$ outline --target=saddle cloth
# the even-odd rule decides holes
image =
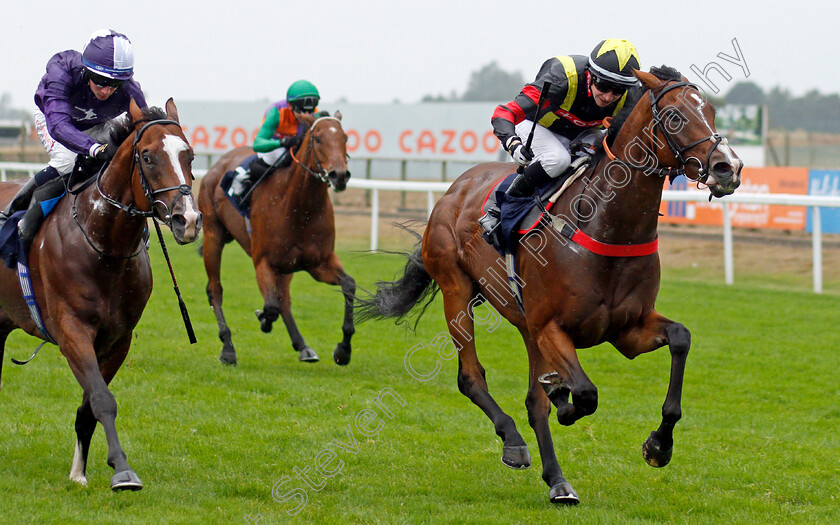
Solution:
[[[564,174],[540,187],[536,191],[542,206],[538,206],[536,199],[532,196],[518,198],[509,196],[505,193],[517,175],[513,173],[498,181],[487,194],[482,205],[482,212],[486,214],[489,209],[496,208],[500,210],[501,216],[499,227],[501,235],[497,236],[501,245],[495,247],[502,255],[513,251],[519,238],[541,225],[545,211],[550,211],[556,200],[586,169],[589,165],[589,157],[579,157]]]
[[[245,218],[248,219],[250,215],[250,191],[256,181],[250,180],[250,174],[247,178],[247,184],[242,184],[240,175],[244,174],[246,169],[250,173],[250,164],[257,158],[257,154],[248,157],[234,170],[227,171],[223,176],[220,182],[220,186],[227,198],[238,212]]]

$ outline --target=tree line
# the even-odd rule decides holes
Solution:
[[[800,97],[793,96],[790,91],[776,86],[767,93],[753,81],[735,83],[723,97],[709,97],[709,101],[717,107],[724,104],[766,105],[768,109],[770,129],[794,130],[829,133],[840,133],[840,94],[823,94],[815,89]],[[477,101],[500,102],[512,100],[527,82],[520,71],[508,72],[504,70],[494,61],[471,73],[466,90],[460,95],[453,91],[447,96],[441,94],[424,96],[421,102],[458,102]]]

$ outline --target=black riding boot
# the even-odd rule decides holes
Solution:
[[[30,178],[18,192],[7,206],[6,209],[0,212],[0,225],[7,219],[16,212],[27,208],[33,193],[38,186],[35,178]]]
[[[44,219],[44,214],[41,203],[61,196],[65,190],[63,181],[59,178],[48,182],[34,191],[31,201],[23,217],[18,224],[18,229],[21,240],[24,246],[28,249],[35,235],[38,231]]]
[[[551,178],[546,172],[539,162],[534,162],[525,168],[524,172],[516,177],[513,182],[505,193],[512,197],[519,198],[532,196],[538,187],[548,182]]]
[[[258,157],[251,164],[250,170],[251,174],[251,179],[254,183],[260,180],[260,179],[270,167],[265,161]]]

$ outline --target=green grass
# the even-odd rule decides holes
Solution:
[[[628,361],[607,345],[580,352],[582,364],[599,389],[599,411],[568,428],[552,423],[556,450],[565,474],[582,498],[581,506],[566,508],[548,504],[536,443],[524,406],[528,364],[520,339],[509,326],[476,336],[491,392],[516,423],[531,448],[534,465],[527,471],[508,470],[500,463],[501,445],[485,415],[456,390],[456,360],[442,361],[442,370],[428,381],[418,381],[405,372],[404,357],[411,348],[422,343],[412,362],[416,370],[431,371],[435,363],[431,340],[445,328],[440,300],[429,309],[415,334],[386,321],[358,325],[351,365],[339,368],[330,357],[340,337],[342,302],[337,290],[298,273],[293,282],[293,308],[301,331],[323,360],[315,365],[298,363],[281,322],[270,335],[261,333],[252,311],[262,306],[250,262],[238,247],[230,246],[224,259],[225,310],[240,360],[236,368],[220,366],[216,321],[205,299],[203,266],[193,247],[170,247],[173,263],[200,342],[189,346],[160,248],[152,248],[156,285],[126,362],[111,386],[119,404],[118,430],[130,463],[146,485],[139,493],[111,493],[104,435],[99,427],[91,447],[87,489],[67,480],[75,439],[73,423],[82,392],[56,348],[48,346],[24,368],[4,362],[0,414],[0,523],[242,523],[261,514],[260,523],[520,523],[543,522],[612,523],[827,523],[840,521],[840,460],[837,325],[840,297],[746,285],[727,287],[688,280],[665,272],[657,309],[690,327],[692,340],[673,462],[663,469],[652,469],[641,460],[640,445],[657,424],[667,385],[669,357],[666,349]],[[339,255],[360,286],[370,288],[376,279],[390,278],[403,262],[397,257],[343,251]],[[305,469],[321,490],[305,489],[309,501],[292,517],[298,498],[279,503],[271,490],[287,476],[292,480],[274,491],[278,499],[301,484],[294,469]],[[6,345],[7,356],[27,358],[36,340],[16,331]],[[383,389],[393,389],[406,404],[384,397],[391,419],[373,401]],[[367,428],[382,424],[378,433],[361,434],[367,409],[379,415]],[[335,439],[349,446],[348,425],[358,448],[351,453],[331,444]],[[314,472],[319,456],[323,470],[340,470],[327,479]]]

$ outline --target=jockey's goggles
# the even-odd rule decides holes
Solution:
[[[614,95],[619,96],[623,95],[627,90],[628,86],[616,83],[600,78],[596,75],[592,75],[592,83],[597,89],[603,93],[612,92]]]
[[[101,88],[109,87],[112,88],[118,88],[123,84],[124,80],[113,79],[99,75],[95,73],[88,71],[88,75],[90,80],[97,86]]]
[[[308,113],[312,113],[316,109],[319,102],[319,97],[309,96],[297,99],[290,103],[293,110],[300,112]]]

